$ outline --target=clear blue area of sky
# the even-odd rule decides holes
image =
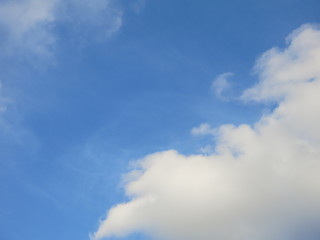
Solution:
[[[0,76],[4,89],[16,100],[8,106],[8,117],[15,127],[13,139],[4,134],[0,135],[0,240],[85,240],[97,227],[99,218],[104,216],[106,210],[116,203],[126,200],[121,185],[121,177],[130,167],[130,162],[151,153],[169,149],[175,149],[186,154],[197,153],[199,148],[212,140],[190,136],[190,130],[201,123],[208,122],[214,127],[229,123],[235,124],[255,122],[267,106],[241,102],[236,99],[244,89],[258,81],[252,73],[254,62],[260,54],[274,46],[285,47],[285,37],[293,30],[305,23],[315,23],[320,21],[320,2],[316,0],[201,0],[146,0],[145,5],[138,13],[133,11],[129,0],[120,2],[124,12],[123,25],[110,39],[100,42],[85,36],[85,43],[79,43],[76,36],[72,36],[63,25],[56,24],[54,30],[58,38],[54,64],[44,67],[37,66],[16,60],[2,58]],[[230,79],[233,89],[229,102],[214,97],[210,88],[212,81],[223,72],[235,73]],[[139,234],[126,239],[142,239]]]

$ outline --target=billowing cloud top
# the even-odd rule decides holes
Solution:
[[[283,50],[275,48],[268,51],[259,59],[255,68],[260,80],[258,84],[243,93],[243,99],[260,101],[269,100],[277,101],[278,105],[272,113],[264,116],[253,126],[244,124],[239,126],[224,125],[217,129],[217,142],[215,153],[209,156],[200,155],[184,156],[173,150],[151,154],[140,161],[136,170],[127,175],[126,193],[130,198],[130,202],[119,204],[111,209],[92,238],[97,239],[112,236],[120,236],[139,231],[161,239],[179,240],[184,239],[250,240],[257,239],[276,240],[293,239],[303,239],[306,231],[315,235],[320,216],[320,63],[320,31],[314,26],[304,25],[289,36],[287,48]]]

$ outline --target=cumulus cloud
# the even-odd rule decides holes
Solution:
[[[174,240],[193,240],[197,239],[210,240],[274,240],[309,239],[319,239],[320,235],[318,228],[320,217],[320,101],[320,32],[315,26],[305,25],[289,35],[287,48],[282,50],[274,48],[262,55],[257,64],[256,69],[259,79],[258,84],[244,92],[243,98],[257,101],[270,100],[277,101],[278,105],[270,114],[263,116],[255,125],[222,125],[218,129],[215,153],[208,156],[202,155],[185,156],[173,150],[148,155],[137,163],[137,168],[126,176],[125,190],[130,200],[115,206],[110,210],[91,239],[99,239],[112,236],[121,236],[138,231],[143,232],[156,238]],[[194,132],[205,133],[209,126],[204,125]]]
[[[293,89],[297,89],[299,85],[303,85],[307,81],[311,81],[320,75],[320,47],[319,43],[320,39],[320,32],[316,30],[309,25],[304,25],[288,36],[287,41],[289,45],[286,49],[282,50],[278,48],[273,48],[266,52],[262,56],[258,61],[255,67],[255,71],[259,74],[260,80],[258,84],[252,88],[244,92],[243,98],[247,100],[253,100],[257,101],[270,100],[278,101],[285,97],[293,91]]]
[[[74,34],[82,37],[99,38],[103,35],[103,40],[119,30],[122,24],[122,11],[115,4],[113,0],[68,0],[64,1],[60,0],[14,0],[12,1],[2,1],[0,4],[0,30],[3,37],[2,41],[0,42],[1,46],[2,54],[29,60],[33,58],[48,59],[52,58],[58,37],[54,27],[58,24],[62,24],[68,27]],[[81,34],[87,30],[87,34]]]
[[[225,99],[224,93],[229,89],[230,89],[230,84],[228,80],[228,78],[229,78],[234,75],[234,74],[230,72],[225,72],[227,73],[220,74],[212,83],[212,87],[211,85],[212,90],[216,97],[223,99]]]

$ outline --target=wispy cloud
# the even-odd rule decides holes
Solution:
[[[203,123],[201,124],[197,127],[192,128],[191,133],[191,134],[195,136],[204,135],[215,135],[217,133],[217,129],[212,128],[209,123]]]
[[[9,98],[4,92],[3,86],[1,82],[0,83],[0,137],[6,135],[7,135],[8,130],[9,128],[9,124],[6,118],[6,116],[10,103],[12,103],[12,99]],[[0,139],[1,141],[1,137]]]
[[[44,1],[40,0],[15,0],[11,1],[5,1],[0,3],[0,29],[2,37],[0,44],[2,55],[9,57],[13,57],[31,62],[37,60],[51,60],[54,55],[54,51],[57,46],[58,39],[64,37],[56,33],[55,28],[57,24],[63,24],[79,38],[83,41],[88,38],[105,40],[120,29],[122,22],[122,11],[120,7],[116,5],[116,2],[111,0],[81,0],[77,1],[73,0],[48,0]]]
[[[21,122],[21,115],[18,107],[16,107],[16,99],[12,95],[8,89],[0,83],[0,145],[3,147],[8,144],[13,144],[19,147],[24,147],[28,144],[28,151],[32,152],[36,148],[38,143],[36,138],[32,132],[25,128]]]
[[[79,41],[85,41],[86,37],[100,41],[104,41],[121,28],[123,20],[123,12],[117,1],[111,0],[68,0],[60,3],[60,8],[62,12],[60,15],[62,21],[67,25],[69,25],[69,29],[73,32],[74,36],[78,38]]]
[[[1,81],[0,83],[0,117],[5,111],[6,113],[7,107],[7,105],[9,100],[8,98],[4,96],[3,91],[2,87],[3,88]]]
[[[109,0],[44,0],[13,0],[9,1],[0,1],[0,58],[5,60],[12,59],[24,64],[29,64],[37,68],[50,65],[56,63],[55,58],[56,51],[59,47],[59,42],[64,36],[55,29],[57,25],[66,27],[73,37],[80,43],[96,41],[97,40],[105,41],[119,30],[122,25],[122,12],[121,7],[117,5],[117,1]],[[20,121],[22,113],[16,114],[12,114],[12,107],[19,102],[19,97],[15,95],[15,99],[5,96],[1,91],[5,86],[0,86],[0,131],[8,138],[15,135],[15,138],[20,138],[21,134],[25,135],[26,129],[16,123]],[[17,72],[16,68],[11,71]],[[18,83],[15,88],[19,89]],[[12,79],[5,79],[9,81]]]
[[[132,7],[135,13],[138,14],[144,9],[146,4],[146,0],[137,0],[132,3]]]
[[[131,200],[113,207],[92,238],[97,239],[116,235],[121,236],[137,231],[165,239],[181,240],[208,239],[242,240],[261,239],[271,240],[303,239],[306,230],[315,235],[320,218],[320,146],[320,107],[320,72],[319,68],[320,50],[320,32],[315,26],[307,25],[300,28],[290,35],[287,48],[283,50],[274,48],[263,55],[258,62],[256,70],[260,80],[256,86],[244,92],[243,98],[260,101],[271,99],[277,101],[278,105],[271,114],[262,117],[254,126],[244,124],[239,126],[223,125],[218,128],[217,143],[214,154],[209,156],[199,155],[185,156],[173,150],[151,154],[139,162],[139,167],[128,177],[125,189]],[[205,124],[193,131],[197,133],[207,133],[211,128]]]
[[[0,23],[3,39],[1,43],[4,54],[10,56],[14,55],[20,57],[29,58],[32,56],[39,56],[42,58],[47,58],[52,55],[52,51],[55,41],[55,37],[51,30],[56,19],[54,11],[56,5],[58,1],[56,0],[41,1],[37,0],[29,0],[23,1],[16,0],[12,1],[5,1],[0,4]]]
[[[228,97],[224,95],[226,91],[228,91],[229,90],[231,86],[228,80],[228,78],[229,78],[234,75],[234,74],[230,72],[225,72],[227,73],[220,74],[212,83],[212,87],[211,85],[212,90],[216,97],[222,99],[226,100],[227,98]]]

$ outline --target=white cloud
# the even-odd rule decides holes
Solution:
[[[292,33],[287,39],[289,45],[287,49],[282,50],[278,48],[273,48],[262,55],[255,67],[256,72],[260,75],[260,81],[258,85],[244,92],[243,98],[247,100],[254,100],[258,101],[269,100],[277,100],[284,97],[291,92],[293,88],[297,88],[297,86],[302,85],[306,82],[312,80],[320,75],[320,32],[315,30],[309,25],[304,25]]]
[[[228,78],[234,75],[233,73],[227,72],[222,74],[221,74],[212,82],[212,86],[211,87],[216,97],[223,99],[225,99],[224,93],[230,88],[230,84],[228,80]]]
[[[122,24],[122,11],[116,6],[114,1],[108,0],[68,0],[64,1],[60,0],[13,0],[11,1],[5,1],[0,3],[0,27],[1,32],[4,37],[1,46],[2,54],[28,60],[36,58],[41,59],[39,60],[52,58],[57,41],[59,37],[53,28],[58,24],[64,24],[76,36],[80,38],[98,38],[104,40],[119,30]]]
[[[297,30],[291,35],[288,47],[284,50],[270,50],[259,60],[257,69],[260,80],[258,84],[244,93],[245,99],[262,100],[278,100],[278,107],[270,114],[262,117],[255,125],[222,125],[218,130],[215,153],[209,156],[199,155],[184,156],[173,150],[152,154],[139,161],[137,169],[128,175],[125,189],[130,201],[113,207],[92,238],[99,239],[105,237],[125,235],[138,230],[160,239],[179,240],[193,240],[197,239],[210,240],[274,240],[305,239],[305,231],[315,234],[320,220],[320,124],[320,76],[319,65],[320,51],[319,30],[312,26],[308,25]],[[314,235],[315,239],[319,239],[319,235]]]
[[[197,127],[192,128],[191,133],[191,134],[195,136],[206,135],[215,135],[217,133],[217,129],[212,128],[209,123],[203,123],[201,124]]]

